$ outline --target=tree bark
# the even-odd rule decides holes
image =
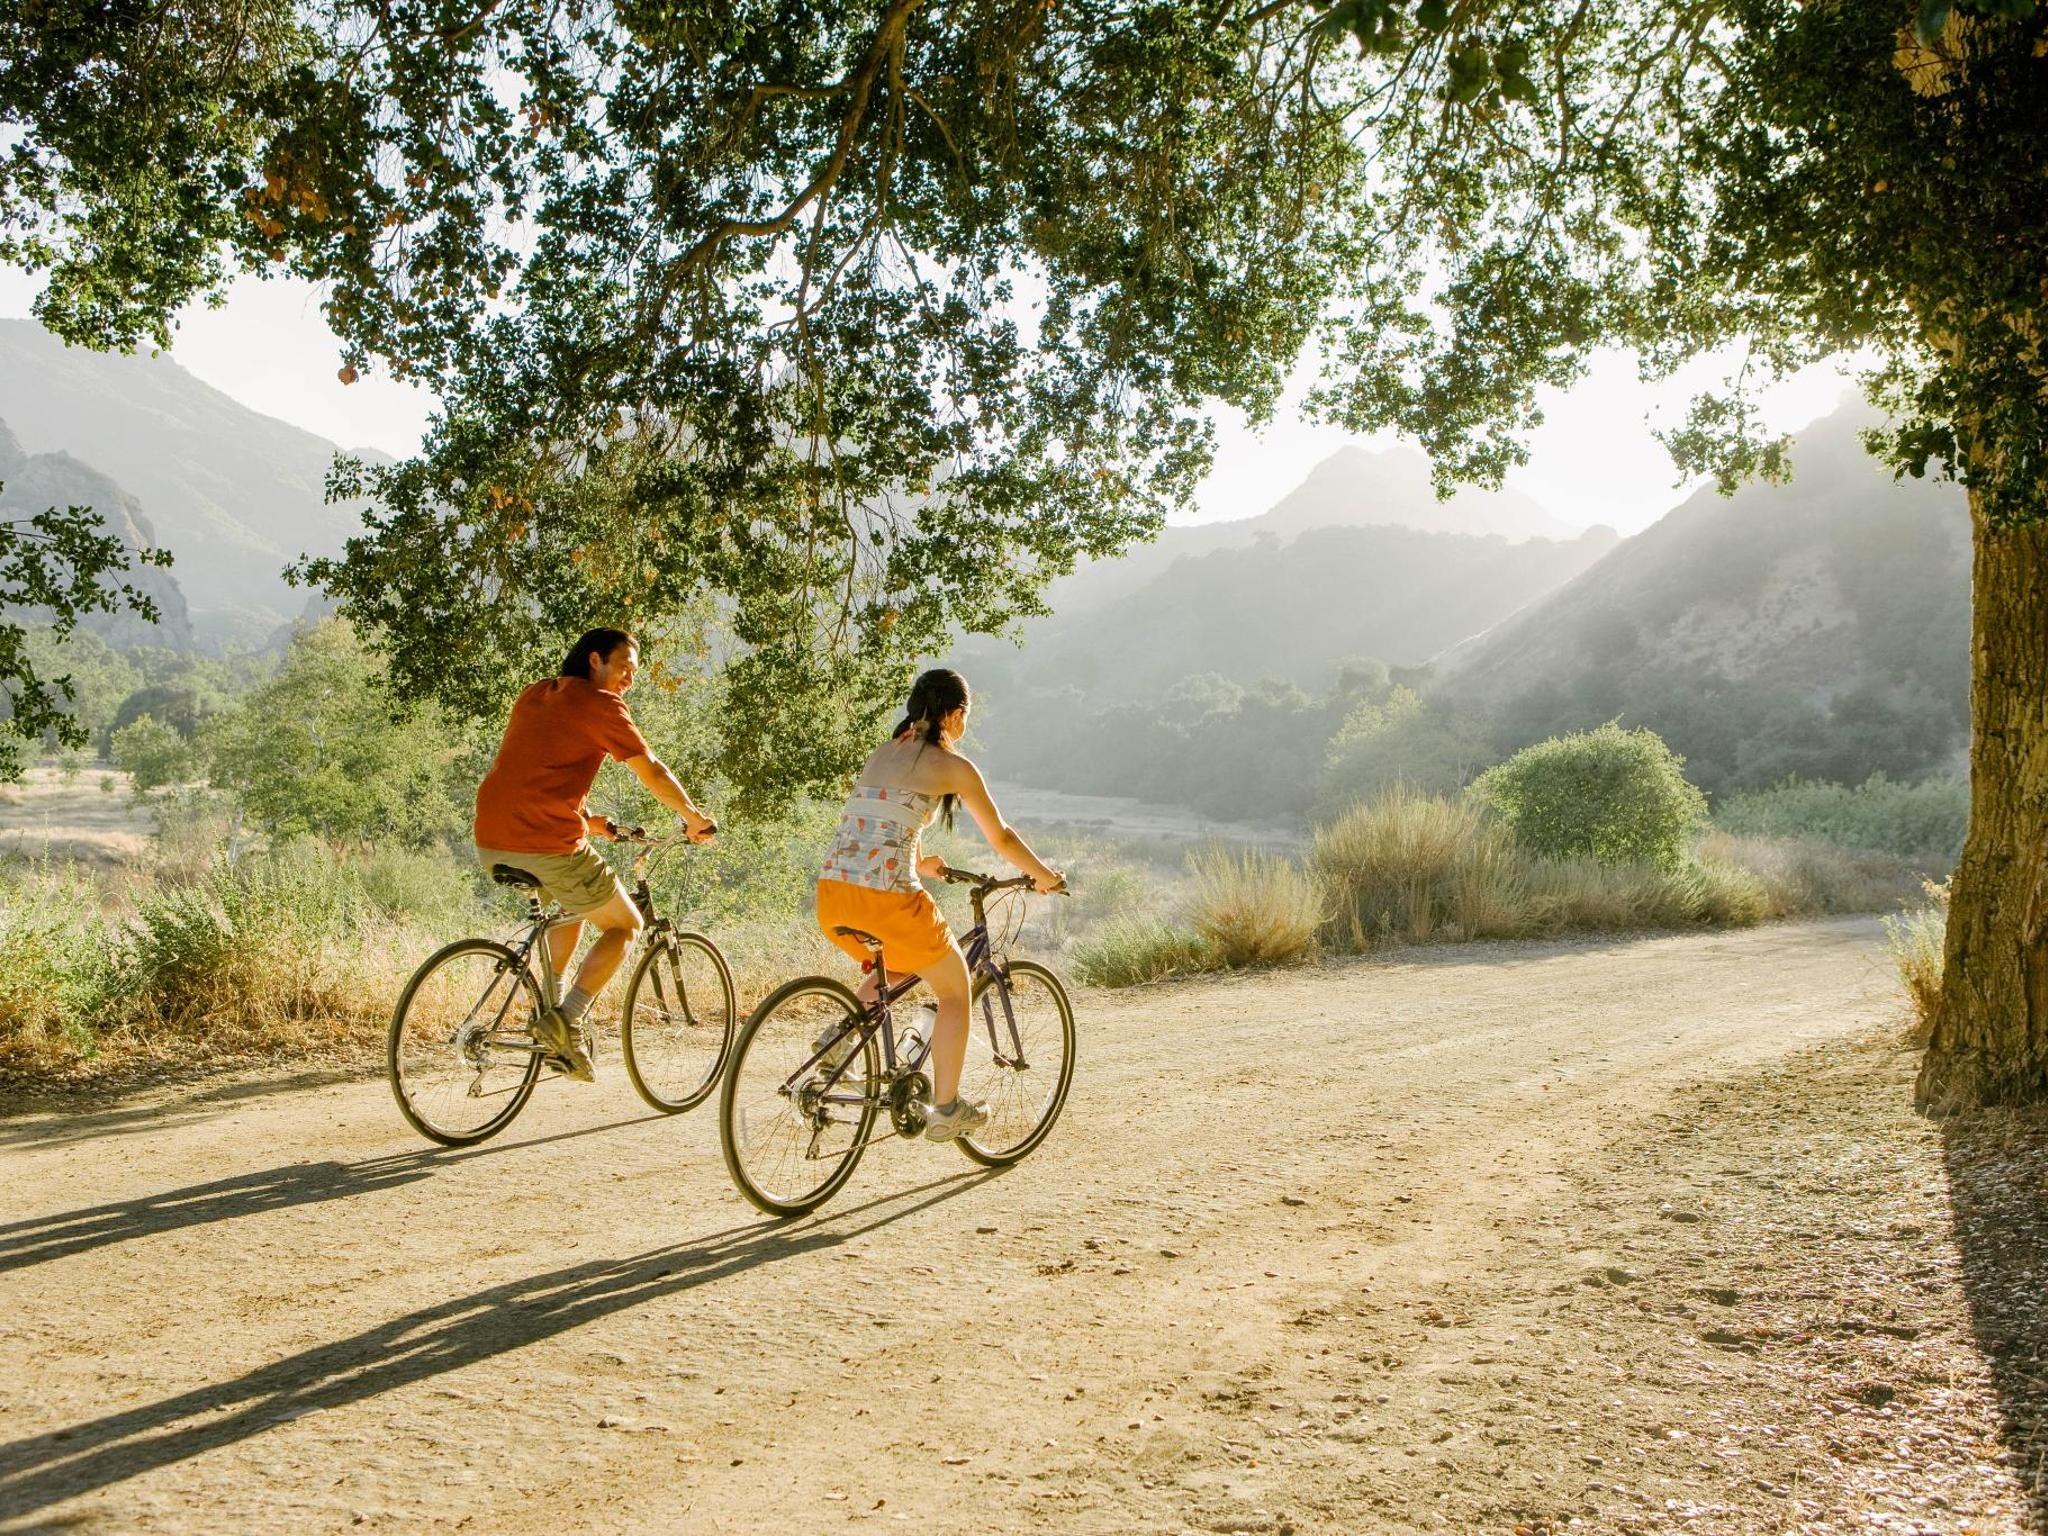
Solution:
[[[1968,835],[1951,891],[1940,1002],[1916,1088],[1916,1101],[1936,1113],[1989,1105],[2048,1100],[2048,520],[2002,531],[1988,527],[1972,494],[1973,576],[1971,806]]]

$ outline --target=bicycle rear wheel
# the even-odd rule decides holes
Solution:
[[[986,976],[979,979],[970,1005],[969,1034],[960,1090],[962,1097],[988,1104],[989,1120],[978,1130],[955,1141],[965,1156],[985,1166],[1007,1166],[1027,1155],[1042,1142],[1058,1118],[1071,1084],[1077,1038],[1070,1001],[1055,973],[1031,961],[1013,961],[1005,969],[1006,986]]]
[[[786,984],[762,1002],[741,1030],[724,1083],[720,1109],[720,1137],[726,1164],[737,1188],[749,1202],[770,1215],[796,1216],[815,1208],[847,1183],[866,1145],[879,1108],[879,1053],[872,1035],[853,1036],[864,1013],[852,990],[828,977],[805,977]],[[805,1065],[834,1039],[859,1040],[850,1060],[835,1080],[826,1061]]]
[[[636,1091],[653,1108],[670,1114],[690,1109],[708,1097],[718,1083],[732,1044],[736,1025],[736,997],[729,969],[719,949],[707,937],[689,932],[664,933],[649,944],[636,967],[627,990],[621,1027],[621,1046],[626,1069]]]
[[[445,1146],[480,1143],[510,1123],[529,1098],[541,1067],[530,1029],[542,1003],[531,973],[507,946],[485,939],[467,939],[448,945],[425,961],[407,984],[396,1007],[387,1042],[387,1073],[400,1111],[417,1132]]]

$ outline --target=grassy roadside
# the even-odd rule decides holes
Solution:
[[[1541,858],[1524,851],[1501,822],[1473,802],[1397,793],[1358,807],[1319,831],[1305,860],[1216,850],[1192,861],[1193,878],[1175,911],[1119,922],[1073,956],[1079,978],[1103,986],[1134,985],[1172,976],[1375,950],[1400,944],[1547,938],[1571,934],[1749,926],[1768,921],[1845,913],[1896,912],[1920,894],[1924,881],[1920,863],[1891,853],[1844,848],[1816,839],[1707,831],[1675,865]]]

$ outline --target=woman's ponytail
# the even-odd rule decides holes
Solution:
[[[941,724],[947,716],[967,703],[968,691],[964,678],[952,669],[934,668],[922,673],[915,681],[906,702],[905,714],[891,733],[892,739],[899,739],[915,729],[921,745],[941,746]],[[957,797],[949,794],[943,800],[942,821],[949,830],[953,825]]]

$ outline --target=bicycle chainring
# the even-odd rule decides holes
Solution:
[[[924,1107],[929,1098],[931,1084],[921,1072],[907,1072],[896,1078],[889,1088],[889,1111],[891,1120],[898,1135],[907,1138],[920,1136],[926,1125]]]

